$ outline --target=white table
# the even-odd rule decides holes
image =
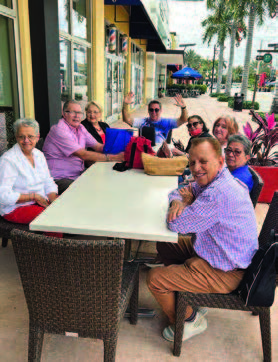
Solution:
[[[84,173],[52,204],[30,224],[30,230],[57,232],[74,234],[89,235],[142,240],[168,242],[177,242],[178,234],[167,229],[166,222],[166,214],[168,207],[168,193],[177,187],[177,176],[150,176],[145,174],[143,170],[128,170],[124,172],[117,172],[112,169],[114,163],[96,163]]]

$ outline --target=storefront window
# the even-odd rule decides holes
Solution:
[[[65,101],[71,99],[71,87],[70,66],[70,42],[66,40],[60,39],[60,66],[61,88],[61,97],[63,101]]]
[[[12,8],[12,0],[0,0],[0,5],[6,6],[7,7]]]
[[[80,100],[86,101],[88,100],[87,93],[87,49],[83,47],[76,45],[74,47],[74,99],[78,101],[82,101]]]
[[[58,4],[59,22],[59,26],[60,30],[62,30],[68,33],[69,33],[69,19],[70,5],[70,1],[68,0],[59,0]]]
[[[83,109],[85,104],[91,96],[89,86],[88,74],[90,73],[91,63],[88,59],[90,57],[91,43],[88,38],[89,31],[88,26],[89,3],[88,0],[59,0],[59,17],[60,39],[60,65],[61,87],[61,97],[62,103],[70,99],[74,99],[80,102]]]
[[[135,94],[135,101],[134,106],[138,105],[142,103],[143,95],[143,90],[144,68],[144,54],[142,50],[134,44],[132,44],[132,54],[131,59],[132,57],[131,76],[131,88],[132,90]]]
[[[87,28],[86,7],[86,0],[76,0],[74,1],[73,2],[73,13],[72,11],[73,17],[73,27],[72,31],[73,35],[83,39],[87,39]]]
[[[0,106],[12,106],[13,102],[12,88],[11,65],[11,56],[10,51],[9,32],[9,22],[12,22],[7,18],[2,17],[4,16],[0,16],[0,32],[1,36],[0,49]]]

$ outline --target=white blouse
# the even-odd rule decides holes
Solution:
[[[46,198],[49,193],[53,192],[58,193],[58,188],[50,174],[45,157],[42,152],[35,148],[34,148],[32,152],[34,160],[34,168],[31,164],[22,151],[19,145],[17,144],[4,153],[0,158],[0,215],[8,214],[19,207],[36,203],[33,201],[22,203],[16,203],[20,196],[20,194],[26,194],[32,192],[36,193]]]

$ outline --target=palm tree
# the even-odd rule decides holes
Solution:
[[[208,8],[214,11],[214,13],[210,15],[202,22],[202,26],[206,28],[203,38],[203,42],[207,41],[209,45],[213,37],[217,36],[218,43],[220,47],[219,56],[219,62],[217,82],[217,87],[216,92],[219,93],[221,88],[224,54],[224,43],[227,37],[230,32],[232,15],[230,8],[227,4],[226,0],[220,0],[214,1],[210,0],[208,3]]]
[[[201,63],[201,59],[202,57],[193,50],[191,49],[185,52],[184,53],[184,63],[189,67],[193,68],[198,69]]]
[[[230,0],[233,5],[238,4],[238,9],[240,14],[244,14],[244,11],[249,11],[248,27],[246,48],[245,55],[243,75],[241,93],[247,98],[248,81],[250,62],[252,49],[254,29],[255,27],[255,20],[257,19],[259,25],[262,25],[265,16],[267,12],[270,14],[275,12],[276,4],[276,0]]]

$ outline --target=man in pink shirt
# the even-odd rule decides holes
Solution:
[[[88,161],[92,162],[99,161],[103,162],[110,161],[124,161],[124,154],[110,155],[102,153],[103,145],[97,142],[81,123],[83,113],[79,104],[75,100],[70,100],[65,103],[63,107],[63,118],[59,120],[58,124],[52,126],[44,142],[43,151],[47,160],[51,174],[58,186],[59,195],[60,194],[65,191],[69,186],[84,170],[84,161]],[[86,151],[87,147],[93,148],[95,151]]]

